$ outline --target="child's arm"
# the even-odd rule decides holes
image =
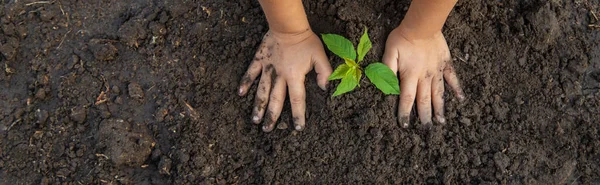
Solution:
[[[403,34],[407,37],[413,39],[424,39],[432,37],[436,33],[440,32],[445,22],[447,17],[454,6],[458,0],[413,0],[410,6],[408,11],[400,25],[404,31]]]
[[[464,100],[464,95],[453,67],[449,50],[445,39],[441,31],[444,23],[447,17],[458,0],[413,0],[407,13],[401,24],[394,30],[390,34],[387,41],[383,61],[388,66],[399,75],[401,92],[399,100],[398,113],[398,121],[401,126],[408,127],[410,113],[416,98],[418,115],[422,124],[426,126],[430,126],[432,121],[432,108],[435,115],[436,121],[443,124],[445,123],[444,112],[444,102],[443,98],[444,88],[444,79],[455,92],[459,100]]]
[[[303,130],[305,126],[306,97],[305,88],[305,75],[314,68],[317,73],[317,82],[320,87],[325,90],[327,85],[327,80],[332,70],[320,40],[310,28],[301,0],[259,0],[269,24],[269,30],[265,35],[261,44],[256,53],[254,58],[240,84],[239,95],[243,96],[247,94],[250,87],[256,78],[261,75],[260,81],[257,89],[252,116],[252,121],[257,124],[263,123],[263,131],[268,132],[272,131],[276,124],[282,110],[287,90],[292,108],[292,115],[296,130]]]
[[[301,0],[259,0],[269,24],[269,30],[282,33],[293,34],[301,33],[309,30],[310,26]]]

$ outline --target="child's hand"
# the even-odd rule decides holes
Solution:
[[[293,118],[296,130],[303,130],[305,126],[305,113],[306,105],[305,101],[306,95],[304,83],[306,74],[311,71],[314,67],[318,75],[317,80],[318,84],[322,89],[326,89],[327,83],[327,79],[332,72],[332,70],[320,40],[309,28],[305,31],[297,34],[279,33],[271,30],[266,33],[253,61],[250,65],[240,84],[239,91],[240,96],[246,95],[254,80],[261,74],[252,115],[252,121],[258,125],[264,118],[262,130],[266,132],[272,131],[281,113],[286,95],[286,88],[289,88],[289,92]]]
[[[443,35],[440,31],[428,37],[413,39],[410,32],[412,30],[404,29],[401,25],[390,33],[386,45],[383,62],[396,73],[397,70],[400,78],[400,87],[401,91],[399,100],[398,113],[398,122],[403,127],[408,127],[410,113],[416,98],[418,114],[421,122],[427,126],[430,126],[432,122],[432,104],[436,121],[442,124],[445,124],[444,111],[444,78],[455,92],[460,101],[464,100],[464,95],[451,62],[451,56],[445,39]]]

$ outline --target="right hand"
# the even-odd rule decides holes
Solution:
[[[332,72],[330,64],[326,55],[321,41],[318,36],[309,29],[300,33],[280,33],[270,30],[266,33],[258,50],[246,73],[243,77],[240,84],[239,91],[239,96],[245,96],[256,78],[261,75],[260,81],[258,85],[251,121],[256,124],[263,123],[262,130],[268,132],[273,130],[282,111],[287,89],[289,93],[295,129],[299,131],[303,130],[305,127],[306,118],[305,114],[306,108],[305,76],[314,68],[317,74],[317,82],[321,89],[326,90],[327,84],[327,79]]]

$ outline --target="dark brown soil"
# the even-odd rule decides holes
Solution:
[[[306,130],[297,133],[290,128],[264,133],[249,120],[254,96],[240,97],[236,95],[237,85],[268,27],[257,1],[185,0],[78,1],[74,0],[37,1],[29,0],[0,0],[0,176],[0,184],[334,184],[600,184],[600,22],[592,15],[600,16],[600,3],[596,1],[571,0],[561,1],[554,0],[460,1],[448,19],[444,31],[454,58],[454,63],[468,97],[466,102],[460,104],[451,93],[447,93],[447,126],[436,125],[429,131],[413,127],[404,130],[396,124],[396,96],[385,96],[366,80],[361,80],[361,88],[342,97],[331,98],[334,82],[326,93],[319,89],[311,73],[308,79],[308,117]],[[364,26],[368,26],[374,45],[367,61],[380,60],[387,35],[402,19],[410,2],[391,0],[368,1],[338,0],[320,0],[304,2],[315,33],[336,33],[358,40]],[[291,121],[289,104],[283,111],[282,125]],[[334,67],[343,62],[330,57]]]

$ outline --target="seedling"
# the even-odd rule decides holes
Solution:
[[[366,26],[364,32],[360,39],[357,50],[355,50],[352,42],[344,37],[336,34],[322,34],[322,38],[328,49],[341,58],[344,59],[345,63],[338,66],[328,79],[329,81],[341,79],[341,83],[337,87],[333,95],[334,97],[354,90],[356,86],[360,86],[359,82],[362,76],[362,69],[359,65],[365,56],[372,47],[372,44],[369,38]],[[369,80],[380,90],[385,94],[399,94],[400,92],[398,80],[392,70],[381,62],[375,62],[368,65],[365,70],[365,73]]]

